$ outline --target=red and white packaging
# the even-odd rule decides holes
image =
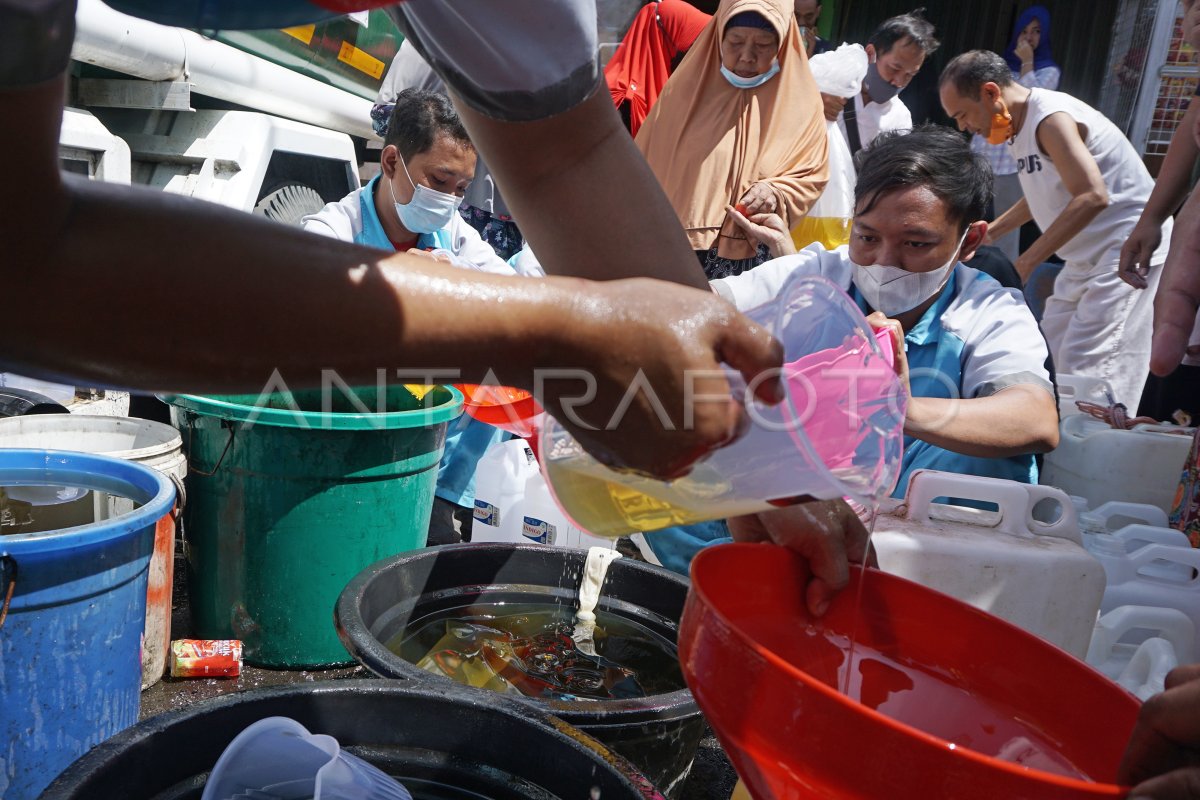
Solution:
[[[183,639],[171,641],[170,676],[178,678],[201,677],[235,677],[240,675],[242,658],[242,642],[238,640],[208,640]]]

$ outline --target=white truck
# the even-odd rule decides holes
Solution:
[[[292,222],[359,186],[360,168],[370,142],[378,148],[369,113],[383,77],[402,39],[388,13],[374,9],[295,29],[216,33],[212,38],[193,31],[160,25],[119,13],[98,0],[79,0],[71,88],[61,139],[63,167],[103,180],[143,184]],[[608,58],[643,0],[599,0],[597,5],[602,57]]]
[[[60,138],[62,169],[107,182],[142,185],[222,204],[290,224],[357,188],[370,145],[380,146],[371,126],[370,109],[386,68],[400,43],[399,33],[384,11],[364,12],[294,29],[208,34],[153,23],[117,12],[98,0],[79,0],[68,96]],[[9,373],[0,373],[0,385],[38,391],[78,412],[122,414],[129,408],[127,395],[36,381]]]
[[[398,33],[384,12],[375,12],[287,30],[216,34],[214,38],[189,30],[159,25],[116,12],[99,0],[79,0],[70,92],[60,141],[63,167],[105,181],[137,183],[288,221],[338,199],[359,185],[359,164],[366,142],[374,138],[369,109],[384,71],[399,42]],[[361,39],[370,39],[372,51],[363,48]]]

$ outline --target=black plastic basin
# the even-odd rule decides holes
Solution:
[[[333,735],[345,748],[401,780],[417,800],[581,800],[597,796],[607,800],[651,800],[662,797],[636,769],[594,740],[549,715],[499,696],[484,702],[480,695],[455,686],[359,679],[277,687],[234,693],[199,703],[185,710],[161,715],[135,725],[94,748],[68,768],[41,794],[41,800],[188,800],[200,798],[206,778],[226,745],[249,724],[269,716],[286,716],[298,721],[312,732]]]
[[[425,672],[384,646],[410,624],[432,613],[481,602],[555,602],[574,608],[587,553],[583,550],[532,545],[470,544],[438,547],[402,554],[373,565],[354,578],[340,595],[335,613],[339,636],[353,657],[378,676],[404,678],[440,687],[455,684],[447,678]],[[684,689],[637,699],[572,701],[526,698],[519,701],[551,714],[596,738],[630,761],[668,797],[675,796],[684,783],[706,724],[689,690]],[[670,571],[630,559],[612,561],[597,609],[627,617],[674,643],[690,582]],[[468,689],[486,698],[500,698],[499,694],[484,689]]]

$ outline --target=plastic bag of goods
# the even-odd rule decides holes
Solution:
[[[827,122],[829,180],[822,194],[807,214],[792,231],[793,240],[798,249],[819,242],[828,250],[848,243],[851,222],[853,215],[856,174],[850,149],[836,122]],[[867,53],[860,44],[844,44],[836,50],[817,55],[810,59],[810,66],[819,89],[824,94],[850,98],[859,93],[868,67]]]

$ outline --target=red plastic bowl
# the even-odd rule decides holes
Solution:
[[[464,394],[464,410],[473,418],[523,437],[528,438],[533,432],[533,419],[542,413],[542,408],[530,392],[512,387],[468,384],[454,384],[456,388]]]
[[[688,686],[756,800],[851,798],[901,800],[1056,800],[1123,797],[1126,791],[1111,783],[1140,706],[1137,699],[1069,654],[1008,623],[918,584],[874,570],[852,570],[850,587],[840,593],[818,625],[835,639],[855,633],[858,658],[876,651],[887,660],[859,660],[854,680],[862,682],[865,705],[836,691],[845,651],[813,631],[803,599],[808,570],[804,561],[790,551],[771,545],[736,544],[703,549],[691,564],[692,587],[680,628],[680,658]],[[1035,735],[1094,782],[1021,766],[967,748],[1010,740],[1014,733]],[[861,611],[856,625],[855,608],[861,580]],[[946,677],[945,684],[925,677],[933,673]],[[956,746],[937,734],[955,736]]]

